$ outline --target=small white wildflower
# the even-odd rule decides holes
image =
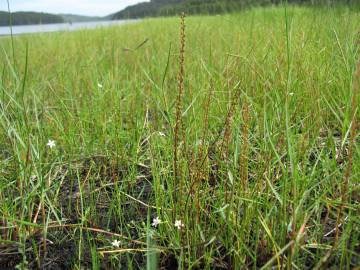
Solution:
[[[56,146],[56,145],[55,141],[50,139],[47,144],[47,146],[51,149]]]
[[[199,146],[203,145],[203,140],[201,139],[196,141],[196,146]]]
[[[287,95],[292,96],[295,94],[292,92],[291,92]]]
[[[181,230],[184,226],[184,225],[181,220],[176,220],[174,226],[179,230]]]
[[[159,132],[159,135],[163,137],[166,137],[165,133],[161,132]]]
[[[121,242],[117,240],[115,240],[111,243],[113,247],[118,248],[120,247]]]
[[[161,222],[162,221],[158,218],[160,217],[156,217],[155,219],[154,217],[152,224],[150,224],[154,227],[157,227]]]
[[[98,88],[103,88],[103,85],[100,83],[97,84]]]

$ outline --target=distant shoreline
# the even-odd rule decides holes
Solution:
[[[128,20],[114,20],[102,21],[80,22],[69,23],[67,22],[63,23],[51,24],[45,24],[23,25],[16,25],[12,26],[13,36],[17,36],[21,35],[30,34],[51,33],[58,32],[71,32],[80,30],[93,29],[104,27],[107,27],[119,25],[123,25],[139,21],[139,19],[130,19]],[[11,36],[10,26],[0,26],[0,37],[7,37]]]

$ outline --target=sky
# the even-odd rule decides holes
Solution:
[[[54,13],[67,13],[83,15],[99,16],[103,16],[111,14],[123,9],[127,6],[135,4],[139,2],[145,2],[148,0],[9,0],[10,4],[10,8],[12,12],[19,11],[32,11]],[[7,11],[7,0],[0,0],[0,10]]]

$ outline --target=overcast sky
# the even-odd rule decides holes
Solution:
[[[144,2],[148,0],[10,0],[10,5],[11,11],[33,11],[55,13],[69,13],[74,14],[87,15],[102,16],[117,12],[127,6],[135,4],[139,2]],[[0,0],[0,10],[7,10],[7,0]]]

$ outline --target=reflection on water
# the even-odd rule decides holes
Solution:
[[[104,27],[108,26],[125,24],[136,21],[134,20],[124,20],[120,21],[101,21],[89,22],[71,23],[73,24],[67,23],[55,24],[33,25],[29,25],[13,26],[12,29],[14,35],[22,34],[37,33],[45,32],[68,31],[72,31],[82,29],[91,29],[99,27]],[[10,27],[0,27],[0,35],[10,35],[11,31],[10,32]]]

